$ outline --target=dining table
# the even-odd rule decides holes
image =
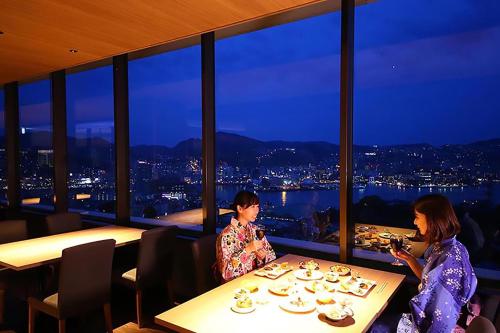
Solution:
[[[3,244],[0,245],[0,265],[14,270],[19,271],[40,266],[51,263],[56,262],[61,258],[63,249],[74,246],[96,241],[107,239],[115,239],[117,247],[122,246],[139,241],[144,230],[136,228],[113,225],[92,228],[58,234]]]
[[[407,228],[383,226],[378,225],[355,223],[355,246],[359,248],[363,248],[374,251],[386,250],[387,253],[390,247],[389,242],[391,235],[399,235],[404,237],[405,248],[417,258],[421,257],[424,253],[428,246],[423,240],[418,238],[416,230]],[[373,246],[372,243],[378,243],[378,246]]]
[[[298,332],[302,333],[317,332],[366,332],[383,311],[404,280],[404,275],[358,266],[342,264],[335,262],[289,254],[275,260],[259,270],[250,272],[177,306],[155,316],[155,323],[168,329],[179,332]],[[344,288],[353,280],[361,287],[360,281],[364,281],[367,288],[359,295]],[[247,308],[238,308],[238,298],[241,302],[242,289],[246,301],[251,298],[251,306]],[[311,277],[306,274],[307,269],[302,269],[303,265],[312,261],[318,268],[310,271]],[[328,278],[336,275],[332,273],[342,274],[335,283],[324,281]],[[332,317],[333,311],[343,311],[343,318]],[[277,269],[278,275],[269,277],[267,269]],[[328,288],[320,292],[315,286],[328,284]],[[288,290],[284,294],[279,290]]]

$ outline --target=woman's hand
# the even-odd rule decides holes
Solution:
[[[245,251],[249,253],[252,252],[256,252],[261,249],[263,248],[263,242],[259,240],[255,240],[251,242],[250,242],[245,249]]]
[[[267,250],[264,248],[262,248],[256,251],[256,255],[259,260],[262,260],[266,258],[267,254]]]
[[[399,251],[395,252],[391,249],[390,252],[392,255],[398,259],[399,259],[409,262],[407,261],[411,261],[416,260],[414,256],[411,253],[404,249],[400,249]]]

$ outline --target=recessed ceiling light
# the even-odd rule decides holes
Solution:
[[[69,52],[72,53],[76,53],[79,51],[76,49],[69,49]]]

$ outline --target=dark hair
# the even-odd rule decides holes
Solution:
[[[235,197],[232,204],[231,203],[230,209],[232,209],[237,212],[237,207],[238,205],[242,207],[244,209],[248,208],[250,206],[259,204],[259,200],[258,196],[254,193],[249,191],[241,190],[243,191],[238,192]]]
[[[440,242],[445,239],[451,238],[459,233],[461,228],[455,213],[451,204],[445,196],[437,194],[431,194],[420,197],[413,205],[414,210],[425,215],[427,222],[427,231],[425,236],[427,243],[432,244],[430,243]]]

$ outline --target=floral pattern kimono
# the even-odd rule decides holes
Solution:
[[[217,265],[218,269],[221,274],[224,281],[228,281],[233,279],[255,269],[263,266],[270,261],[274,260],[276,256],[274,251],[265,236],[262,240],[263,246],[267,253],[266,257],[261,260],[256,257],[255,252],[248,253],[244,250],[252,240],[257,240],[256,233],[257,227],[250,222],[245,226],[232,217],[230,224],[224,228],[217,238],[216,249]]]
[[[399,322],[397,332],[442,332],[449,333],[453,331],[459,317],[462,306],[466,304],[472,296],[477,286],[477,280],[470,263],[468,253],[465,247],[453,237],[430,246],[424,254],[425,264],[422,274],[422,281],[417,295],[410,300],[411,313],[403,315]]]

